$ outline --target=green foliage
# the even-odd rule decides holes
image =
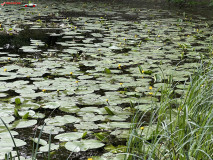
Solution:
[[[104,69],[104,73],[108,74],[112,74],[111,73],[110,69],[106,68]]]
[[[22,104],[21,103],[21,102],[20,98],[16,98],[15,100],[15,104],[18,105]]]
[[[143,69],[141,65],[138,65],[139,70],[142,75],[143,73]]]
[[[104,107],[106,111],[109,115],[114,115],[114,114],[108,107]]]
[[[213,6],[213,0],[211,0],[209,4],[209,6]]]
[[[142,113],[138,111],[133,119],[129,139],[127,145],[127,154],[126,159],[131,160],[136,158],[145,159],[179,159],[183,160],[188,159],[211,159],[213,151],[212,149],[213,145],[212,138],[213,110],[213,83],[212,79],[213,71],[213,65],[210,66],[201,64],[201,66],[195,74],[190,79],[190,83],[186,93],[177,100],[173,92],[172,77],[168,77],[168,83],[161,87],[161,93],[160,106],[158,107],[154,102],[149,112]],[[143,120],[148,116],[150,117],[148,121]]]
[[[84,132],[82,136],[82,139],[86,138],[87,134],[87,132]]]
[[[151,75],[152,73],[152,71],[150,70],[146,70],[148,71],[144,71],[144,75],[145,74]]]
[[[15,107],[14,112],[14,114],[16,118],[20,118],[21,116],[19,114],[17,109]]]
[[[24,119],[28,119],[29,115],[29,112],[28,112],[21,118]]]
[[[196,5],[197,4],[198,5],[207,3],[208,4],[210,5],[208,6],[213,6],[213,0],[208,1],[210,2],[206,1],[207,2],[203,1],[205,2],[194,0],[166,0],[169,2],[179,5]]]
[[[151,75],[152,73],[152,71],[150,70],[145,70],[147,71],[143,70],[143,69],[141,65],[138,65],[139,70],[141,74],[146,74]]]
[[[105,139],[105,135],[104,137],[101,133],[94,133],[95,136],[97,136],[95,137],[101,141],[103,141]]]

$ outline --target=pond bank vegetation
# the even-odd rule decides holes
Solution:
[[[175,86],[170,79],[167,84],[160,88],[161,92],[161,97],[159,107],[154,103],[146,113],[137,112],[132,122],[130,136],[127,145],[127,153],[126,159],[130,160],[135,159],[175,159],[184,160],[189,159],[191,160],[212,159],[213,155],[213,150],[212,149],[213,143],[212,139],[213,107],[212,98],[213,100],[213,83],[212,79],[213,73],[213,68],[212,64],[208,64],[208,65],[201,63],[201,65],[193,76],[190,77],[190,82],[188,87],[184,89],[187,92],[179,98],[174,98],[174,90]],[[149,115],[150,121],[145,121],[147,115]]]

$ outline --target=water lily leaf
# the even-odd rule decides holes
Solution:
[[[39,104],[28,101],[29,102],[21,104],[21,108],[25,109],[29,108],[30,109],[37,109],[41,106]]]
[[[4,93],[0,93],[0,98],[3,98],[8,96],[8,95]]]
[[[153,104],[141,104],[143,105],[139,105],[135,106],[135,109],[145,112],[151,110],[153,106],[151,105]]]
[[[13,147],[3,147],[5,148],[1,148],[0,155],[0,159],[3,159],[1,160],[6,159],[5,156],[5,154],[7,154],[11,152],[13,156],[15,155],[16,156],[17,155],[16,151],[12,151],[13,149]],[[14,153],[14,154],[13,155],[13,153]]]
[[[44,146],[41,146],[39,149],[39,151],[44,152],[48,152],[49,150],[49,144],[48,144]],[[59,149],[59,145],[57,144],[51,143],[50,146],[50,151],[57,150]]]
[[[73,116],[67,115],[63,115],[65,116],[58,116],[50,118],[45,119],[45,123],[48,125],[61,126],[65,124],[70,123],[79,122],[80,120],[80,119]]]
[[[98,126],[93,122],[82,122],[79,124],[75,124],[74,126],[78,129],[88,129],[86,130],[94,129],[98,129]]]
[[[52,135],[55,134],[59,134],[57,133],[62,132],[65,130],[63,128],[54,126],[46,126],[42,127],[44,126],[40,126],[37,128],[41,130],[43,128],[42,132],[49,134],[51,133]]]
[[[13,124],[14,127],[15,125],[15,128],[24,128],[32,126],[36,124],[37,122],[37,120],[32,120],[20,119],[22,120],[15,121]]]
[[[30,117],[37,119],[40,118],[41,119],[45,117],[45,114],[41,113],[37,113],[39,112],[36,113]]]
[[[103,121],[105,119],[104,116],[100,115],[96,115],[93,113],[85,113],[87,114],[84,113],[82,114],[84,122],[85,121],[89,121],[87,122],[91,121],[95,121],[102,120]],[[80,116],[80,113],[79,114]]]
[[[54,137],[54,139],[59,139],[59,141],[71,141],[76,140],[82,138],[82,137],[84,133],[78,132],[69,132],[71,133],[66,133],[60,134]]]
[[[33,110],[21,110],[18,112],[19,114],[22,118],[23,119],[28,119],[26,118],[31,117],[35,115],[35,111]],[[24,116],[25,116],[25,117],[24,118]]]
[[[110,115],[105,116],[105,118],[113,121],[124,121],[131,115],[127,115],[123,114],[125,115],[119,114],[119,110],[117,115],[112,115],[114,116]]]
[[[43,105],[42,108],[46,108],[53,109],[60,107],[60,103],[56,102],[47,102],[49,103],[45,103],[44,107]]]
[[[59,109],[64,112],[71,113],[75,113],[79,111],[80,109],[80,108],[74,105],[75,106],[61,106]]]
[[[90,140],[84,140],[71,142],[67,142],[65,145],[65,148],[70,151],[73,152],[75,152],[86,151],[90,149],[94,149],[99,148],[104,146],[105,144],[100,142],[100,141],[92,139],[88,139]]]
[[[117,137],[118,138],[123,138],[127,139],[129,136],[129,130],[120,130],[118,129],[116,130],[112,132],[111,131],[111,135],[113,135]]]
[[[14,147],[14,144],[11,138],[9,136],[8,138],[0,139],[0,147],[1,149],[7,147]],[[14,138],[17,148],[18,147],[25,145],[26,145],[26,141],[25,143],[24,141],[20,139]]]
[[[102,114],[106,114],[106,110],[104,108],[92,107],[83,107],[85,108],[81,108],[81,110],[77,113],[80,115],[82,115],[88,113],[93,113]]]
[[[111,122],[109,123],[112,128],[130,128],[131,124],[132,123],[126,122]]]
[[[1,114],[0,115],[3,121],[7,124],[8,127],[10,126],[11,127],[9,123],[15,120],[15,117],[14,116],[9,116],[9,115],[8,116],[1,116]],[[1,127],[5,128],[5,127],[2,121],[0,121],[0,127],[2,129]],[[1,113],[1,112],[0,112]],[[1,130],[0,131],[1,131]]]
[[[0,133],[0,137],[1,139],[6,138],[11,138],[10,133],[9,135],[8,131],[4,131],[6,132],[2,132]],[[12,135],[13,136],[18,135],[18,132],[14,131],[10,131],[10,132]]]
[[[40,143],[39,144],[44,146],[47,145],[47,141],[44,140],[40,138],[41,139],[35,138],[33,139],[32,137],[32,141],[36,143]]]

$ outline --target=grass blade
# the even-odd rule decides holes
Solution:
[[[48,156],[48,160],[50,160],[50,156],[51,146],[51,130],[50,132],[49,139],[49,143]]]
[[[1,117],[0,118],[2,122],[6,128],[10,135],[12,140],[15,147],[15,149],[17,153],[18,160],[20,160],[20,155],[17,147],[14,139],[8,127]]]

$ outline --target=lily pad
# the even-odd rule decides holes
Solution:
[[[83,136],[83,133],[81,132],[72,132],[68,133],[63,133],[58,135],[53,138],[55,139],[59,139],[61,141],[71,141],[79,139]]]
[[[44,140],[40,138],[41,139],[36,138],[31,140],[36,143],[40,142],[39,143],[39,144],[44,146],[47,145],[47,142]]]
[[[51,118],[49,118],[45,119],[45,123],[48,125],[60,126],[64,125],[68,123],[75,123],[80,121],[79,118],[77,118],[73,116],[67,115],[63,115],[65,116],[58,116]]]
[[[39,151],[44,152],[49,152],[49,144],[48,144],[44,146],[41,146],[39,149]],[[59,145],[57,144],[51,143],[50,146],[50,151],[57,150],[59,149]]]
[[[42,127],[44,126],[39,126],[38,129],[42,129],[43,128],[42,132],[49,134],[51,133],[52,134],[59,134],[57,133],[62,132],[65,130],[63,128],[54,126],[46,126]]]
[[[25,128],[35,125],[37,122],[37,120],[32,120],[20,119],[22,120],[18,120],[13,123],[13,126],[16,128]]]
[[[49,103],[45,103],[43,107],[42,105],[42,108],[46,108],[53,109],[60,107],[60,104],[57,102],[47,102]]]
[[[105,144],[100,142],[100,141],[92,139],[88,139],[90,140],[84,140],[71,142],[67,142],[65,145],[65,148],[70,151],[73,152],[75,152],[86,151],[90,149],[94,149],[99,148],[104,146]]]

